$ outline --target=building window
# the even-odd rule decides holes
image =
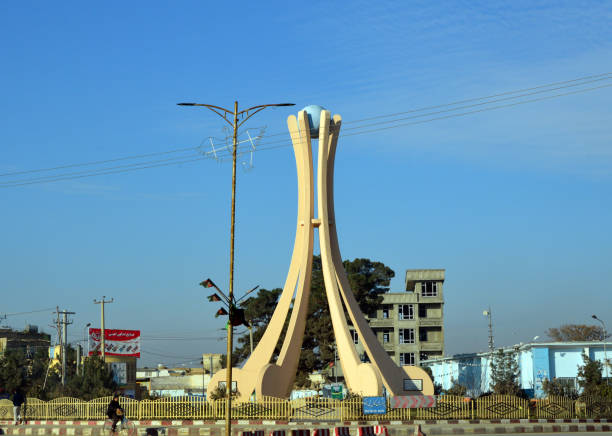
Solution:
[[[579,386],[576,378],[568,377],[557,377],[555,380],[562,386],[563,386],[568,389],[571,390],[577,389]],[[605,380],[605,376],[601,379]]]
[[[383,339],[383,343],[387,343],[390,342],[390,332],[388,331],[383,331],[383,336],[382,334]]]
[[[388,319],[389,317],[389,309],[387,305],[384,305],[382,309],[382,318],[384,319]]]
[[[422,342],[426,342],[428,339],[427,330],[423,329],[419,329],[419,341]]]
[[[406,305],[399,305],[398,308],[398,319],[401,320],[410,320],[414,319],[414,305],[412,304],[408,304]]]
[[[415,343],[415,336],[414,329],[399,329],[399,343],[402,344],[411,344]]]
[[[400,353],[400,366],[411,366],[415,365],[415,354],[411,352],[407,352],[409,353]]]
[[[418,307],[419,314],[419,318],[427,318],[427,306],[423,304],[420,304]]]
[[[353,330],[351,330],[351,333],[354,344],[359,344],[358,335],[357,331]]]
[[[429,358],[428,354],[426,353],[420,353],[420,361],[428,360]]]
[[[437,288],[437,282],[431,281],[427,281],[425,282],[421,282],[421,295],[424,297],[433,297],[438,295]]]

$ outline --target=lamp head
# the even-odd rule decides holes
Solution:
[[[593,320],[594,319],[598,319],[596,315],[592,315]]]

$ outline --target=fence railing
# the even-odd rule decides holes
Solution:
[[[271,397],[265,397],[253,402],[232,402],[232,418],[237,419],[251,419],[301,421],[352,421],[383,420],[400,421],[425,419],[430,420],[461,419],[510,419],[545,418],[549,419],[586,418],[612,418],[612,400],[595,397],[583,397],[577,400],[555,396],[531,401],[512,396],[494,395],[473,399],[448,395],[436,396],[436,406],[432,408],[416,409],[391,409],[389,400],[387,404],[387,413],[379,415],[364,415],[362,398],[339,400],[317,397],[289,400]],[[202,398],[191,396],[181,396],[139,401],[123,397],[120,402],[128,418],[133,420],[150,419],[183,419],[216,420],[225,418],[225,400],[206,402]],[[29,398],[21,413],[28,420],[104,420],[111,397],[98,398],[88,401],[65,397],[46,402],[35,398]],[[0,420],[13,420],[13,405],[9,400],[0,400]]]

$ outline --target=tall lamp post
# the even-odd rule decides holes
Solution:
[[[79,345],[81,344],[77,345],[77,357],[76,370],[76,374],[79,375],[79,369],[81,366],[81,345]],[[86,330],[90,325],[91,327],[91,323],[87,323],[83,328],[83,356],[85,356],[85,344],[87,343],[86,334]]]
[[[592,318],[596,320],[602,324],[603,330],[602,338],[604,349],[604,362],[606,378],[606,384],[608,384],[608,363],[607,356],[606,343],[607,331],[606,326],[603,320],[599,319],[596,315],[592,315]]]
[[[234,302],[234,291],[233,287],[234,271],[235,207],[236,179],[237,147],[237,141],[238,129],[250,118],[257,113],[269,107],[274,107],[293,106],[293,103],[268,104],[255,106],[239,111],[238,108],[238,101],[235,101],[233,111],[222,107],[209,104],[193,103],[177,103],[181,106],[198,106],[207,108],[219,116],[232,126],[233,132],[232,155],[232,181],[231,204],[230,248],[229,287],[228,301]],[[227,400],[226,407],[226,436],[231,436],[231,402],[232,380],[232,360],[233,338],[233,329],[232,322],[228,322],[227,349],[227,364],[226,387]],[[242,118],[240,122],[238,120],[239,116]]]

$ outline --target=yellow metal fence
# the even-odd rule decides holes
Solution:
[[[318,397],[289,400],[270,397],[264,397],[255,402],[232,402],[232,419],[252,419],[302,421],[350,421],[385,420],[396,421],[419,420],[494,419],[522,419],[612,418],[612,400],[593,397],[584,397],[577,400],[555,396],[531,401],[512,396],[493,395],[474,399],[445,395],[436,397],[436,406],[432,408],[416,409],[391,409],[389,400],[387,404],[387,413],[383,415],[364,415],[362,401],[359,397],[341,401]],[[163,419],[178,419],[216,420],[225,419],[225,400],[206,402],[202,398],[190,396],[181,396],[139,401],[122,397],[121,403],[129,419],[140,420]],[[22,413],[28,420],[105,420],[110,396],[87,401],[74,398],[59,398],[47,402],[29,397]],[[12,402],[0,399],[0,420],[13,420]]]

